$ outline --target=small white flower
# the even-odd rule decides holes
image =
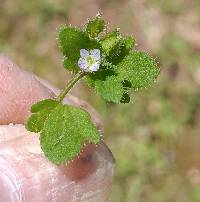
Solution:
[[[86,72],[95,72],[99,70],[100,64],[101,55],[100,54],[100,50],[98,49],[89,50],[89,51],[85,49],[81,49],[80,52],[80,56],[81,56],[79,60],[78,61],[78,65],[80,68],[81,69]]]

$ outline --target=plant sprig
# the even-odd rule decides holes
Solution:
[[[32,114],[26,124],[26,128],[30,131],[40,133],[40,142],[42,150],[48,159],[52,162],[59,165],[67,162],[71,160],[80,153],[85,141],[96,144],[100,141],[99,133],[96,127],[91,121],[90,115],[84,110],[80,108],[61,103],[65,97],[79,80],[84,78],[90,87],[91,87],[108,102],[121,103],[126,103],[130,102],[130,94],[136,90],[148,87],[153,83],[159,74],[160,70],[157,65],[154,59],[144,52],[134,50],[135,40],[132,36],[122,36],[117,29],[110,32],[105,32],[105,23],[101,16],[97,15],[94,19],[89,20],[85,27],[82,30],[78,28],[69,26],[63,26],[59,29],[58,36],[59,45],[64,57],[64,67],[76,75],[66,84],[66,86],[56,98],[43,100],[35,104],[31,108]]]

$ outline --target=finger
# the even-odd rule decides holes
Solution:
[[[20,69],[12,62],[7,58],[3,56],[0,56],[0,124],[19,123],[23,123],[27,116],[28,116],[28,112],[31,105],[39,100],[54,96],[53,92],[49,89],[40,84],[35,78],[34,76]]]
[[[28,132],[23,125],[19,124],[15,125],[11,124],[9,126],[7,125],[0,125],[0,145],[5,143],[6,142],[19,137],[24,136],[24,134],[31,135],[32,135],[31,132]]]
[[[86,202],[103,202],[107,201],[110,190],[114,167],[113,158],[105,144],[101,143],[97,147],[93,145],[88,146],[80,156],[66,166],[59,167],[49,162],[44,156],[39,145],[39,140],[37,135],[27,135],[24,129],[24,133],[18,138],[7,141],[0,145],[0,201],[8,202],[13,201],[26,201],[39,202],[37,201],[47,202],[52,201],[61,202],[65,201],[70,202],[77,202],[81,201]],[[11,126],[0,126],[5,128]],[[17,127],[23,127],[22,125]]]

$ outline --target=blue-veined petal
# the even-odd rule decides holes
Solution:
[[[80,52],[80,56],[83,58],[85,58],[89,56],[89,51],[85,49],[81,49]],[[72,49],[72,51],[73,51],[73,50]]]
[[[97,62],[93,64],[89,67],[90,72],[94,72],[99,70],[100,64],[101,63]]]
[[[84,58],[80,58],[78,61],[78,66],[81,67],[79,68],[84,70],[87,69],[87,63],[85,59]]]
[[[100,56],[101,58],[100,54],[100,50],[98,49],[94,49],[90,51],[91,56],[97,61],[100,60]]]

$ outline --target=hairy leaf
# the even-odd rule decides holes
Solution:
[[[110,32],[100,40],[101,45],[104,52],[105,53],[107,62],[112,63],[110,64],[115,65],[117,64],[133,49],[135,42],[134,38],[130,36],[126,36],[124,37],[119,34],[118,30],[113,30],[115,31]]]
[[[46,119],[51,112],[58,104],[58,102],[54,100],[50,99],[45,99],[47,100],[43,100],[33,105],[32,104],[31,110],[32,114],[28,120],[27,119],[26,126],[27,130],[31,131],[32,132],[36,132],[36,133],[41,131],[44,125],[44,123]]]
[[[100,41],[103,50],[106,55],[109,56],[110,52],[115,49],[116,46],[119,42],[121,38],[121,37],[118,31],[116,30],[113,31],[108,33],[100,40]]]
[[[105,24],[104,20],[101,18],[102,17],[98,15],[95,19],[91,20],[90,19],[86,26],[86,31],[89,35],[90,37],[94,38],[98,36],[104,29],[105,28]]]
[[[123,36],[122,43],[126,49],[126,50],[130,50],[133,49],[133,48],[135,44],[135,39],[131,36],[125,36],[124,38]]]
[[[119,103],[123,95],[124,91],[123,86],[121,82],[116,79],[119,79],[115,76],[108,76],[104,81],[100,80],[96,80],[95,83],[95,89],[97,92],[99,94],[105,99],[108,101],[112,102]]]
[[[135,42],[134,38],[130,36],[124,36],[126,37],[121,37],[117,44],[115,45],[114,49],[111,50],[109,55],[108,60],[110,62],[114,65],[116,65],[123,60],[124,57],[133,49]]]
[[[119,79],[123,81],[123,80],[127,80],[131,84],[131,88],[135,90],[142,88],[145,88],[151,85],[155,80],[159,74],[160,70],[157,65],[157,64],[154,59],[147,54],[143,52],[135,51],[131,51],[117,66],[117,71]]]
[[[52,112],[48,117],[45,122],[44,126],[41,132],[40,139],[41,146],[44,153],[50,161],[56,164],[61,164],[73,159],[77,155],[79,154],[83,145],[86,140],[91,143],[98,143],[100,139],[99,134],[95,126],[91,121],[90,115],[85,111],[79,108],[72,106],[59,104]]]

